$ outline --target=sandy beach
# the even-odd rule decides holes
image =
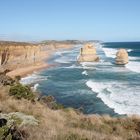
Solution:
[[[30,66],[25,67],[16,69],[6,74],[9,76],[13,78],[18,75],[21,75],[19,76],[24,77],[28,75],[29,74],[34,73],[32,72],[36,71],[46,68],[51,67],[46,63],[40,63]]]
[[[44,69],[46,69],[52,66],[53,66],[55,65],[51,65],[47,63],[47,61],[53,54],[54,53],[59,50],[62,49],[71,49],[69,48],[73,47],[73,45],[63,44],[57,44],[56,46],[52,45],[48,46],[48,50],[46,50],[43,52],[41,58],[42,56],[42,60],[39,62],[34,63],[30,65],[24,65],[22,68],[22,66],[18,68],[16,68],[13,70],[7,73],[7,75],[13,78],[16,76],[26,77],[28,74],[32,74],[34,71],[38,71]]]

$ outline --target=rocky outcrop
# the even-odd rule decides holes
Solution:
[[[14,80],[10,77],[5,74],[1,74],[0,72],[0,85],[6,86],[7,85],[13,85],[15,81],[16,80]]]
[[[99,58],[96,53],[96,49],[93,45],[89,44],[85,45],[82,49],[81,47],[80,54],[80,55],[78,59],[78,62],[95,62],[99,61]]]
[[[126,50],[124,49],[119,49],[117,53],[116,52],[116,56],[115,63],[119,65],[124,65],[128,63],[129,61],[128,54]]]
[[[23,113],[19,112],[12,112],[8,114],[0,113],[0,118],[3,118],[7,120],[9,122],[6,122],[10,125],[12,125],[14,121],[15,124],[21,125],[19,126],[28,125],[38,125],[39,123],[39,121],[38,120],[34,118],[35,117],[31,115],[27,115]]]
[[[40,123],[39,122],[38,120],[34,118],[34,116],[23,114],[25,113],[17,112],[13,112],[8,114],[0,113],[0,139],[5,140],[25,140],[29,137],[29,133],[23,129],[22,130],[22,126],[36,126]]]

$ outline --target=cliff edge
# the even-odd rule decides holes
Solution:
[[[16,68],[25,66],[26,64],[26,66],[31,64],[35,64],[35,63],[40,61],[42,60],[44,55],[43,56],[42,46],[35,44],[26,43],[18,42],[9,42],[1,41],[0,44],[0,67],[1,71],[3,69],[7,69],[12,70]]]

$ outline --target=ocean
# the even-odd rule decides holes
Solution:
[[[97,54],[99,55],[101,61],[97,62],[89,63],[85,62],[81,64],[77,63],[77,56],[79,55],[80,49],[83,45],[77,45],[73,48],[69,50],[61,50],[55,53],[49,61],[50,65],[52,63],[57,65],[48,69],[44,69],[44,70],[40,72],[36,72],[22,79],[20,83],[27,84],[35,84],[34,89],[38,90],[44,95],[51,95],[55,97],[58,103],[62,103],[65,107],[82,108],[85,114],[98,114],[102,115],[104,114],[108,114],[112,116],[125,115],[140,114],[140,42],[116,42],[111,43],[96,43]],[[115,65],[114,60],[116,53],[119,48],[124,48],[128,51],[129,55],[129,62],[126,66],[121,66]]]

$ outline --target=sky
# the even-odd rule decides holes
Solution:
[[[90,40],[115,41],[140,41],[140,0],[0,0],[0,40],[30,41],[52,40],[67,40],[65,39]]]

